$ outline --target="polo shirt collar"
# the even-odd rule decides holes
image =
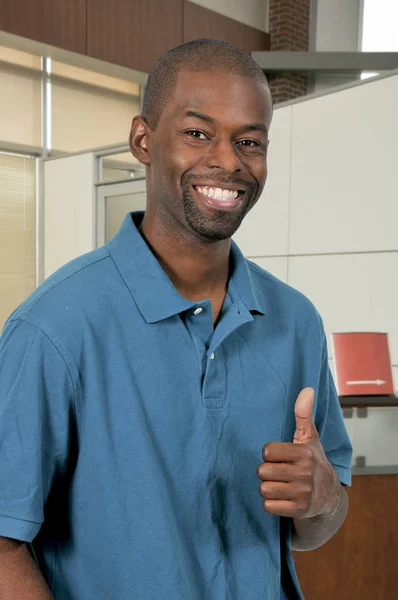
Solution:
[[[267,309],[264,291],[262,288],[260,280],[250,271],[248,263],[236,243],[232,239],[231,244],[230,258],[231,264],[231,273],[229,283],[229,291],[235,302],[238,302],[235,298],[236,293],[248,311],[263,314],[267,314]]]
[[[143,210],[127,214],[118,232],[107,244],[108,250],[115,264],[131,293],[141,313],[148,323],[155,323],[194,308],[198,303],[187,299],[178,292],[137,229],[144,216]],[[236,244],[232,240],[231,249],[231,259],[232,273],[229,283],[229,293],[234,302],[243,304],[247,310],[265,314],[264,300],[251,275],[246,261]]]

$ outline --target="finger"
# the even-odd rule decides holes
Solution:
[[[313,388],[304,388],[300,393],[296,401],[294,410],[295,412],[296,428],[293,440],[294,444],[304,444],[313,439],[318,439],[319,437],[312,415],[315,395]]]
[[[294,518],[298,515],[297,507],[295,502],[291,500],[269,500],[265,499],[263,504],[266,511],[271,514],[281,516]]]
[[[306,447],[291,443],[279,442],[272,442],[267,444],[263,448],[262,455],[265,462],[282,463],[294,463],[307,457],[310,450]]]
[[[257,469],[257,475],[261,480],[266,481],[275,481],[290,482],[296,480],[296,469],[293,465],[286,463],[261,463]]]
[[[294,490],[290,484],[283,482],[270,482],[262,482],[259,487],[260,494],[267,500],[295,500]]]

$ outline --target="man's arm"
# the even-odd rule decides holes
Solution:
[[[340,494],[337,506],[334,512],[329,515],[320,515],[309,518],[297,519],[293,519],[291,546],[293,550],[302,551],[306,551],[315,549],[321,546],[335,535],[343,523],[348,511],[348,497],[343,486],[340,484]]]
[[[35,325],[24,319],[9,320],[0,337],[0,509],[0,522],[0,600],[52,600],[52,596],[30,552],[27,544],[18,540],[34,540],[41,529],[45,505],[55,480],[62,477],[67,468],[75,423],[75,388],[67,363],[50,338]]]
[[[42,575],[30,553],[26,544],[18,541],[2,537],[0,537],[0,600],[54,600],[52,595]]]

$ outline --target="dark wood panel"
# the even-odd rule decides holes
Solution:
[[[68,50],[84,54],[86,49],[86,0],[0,0],[0,30]]]
[[[364,475],[353,477],[353,486],[347,490],[350,500],[349,512],[345,522],[335,537],[322,547],[312,552],[295,552],[294,556],[300,583],[306,600],[380,600],[398,598],[398,512],[397,508],[398,486],[398,475]]]
[[[182,43],[182,0],[88,0],[87,55],[141,71],[148,72],[155,59],[169,49]]]
[[[389,395],[377,395],[357,396],[339,396],[340,404],[342,408],[349,407],[381,407],[394,406],[398,407],[398,397],[394,394]]]
[[[270,46],[270,36],[265,32],[246,25],[200,6],[191,2],[184,0],[184,23],[183,36],[184,42],[203,37],[214,38],[221,39],[237,46],[248,52],[265,50],[269,50]]]

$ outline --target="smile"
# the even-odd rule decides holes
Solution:
[[[230,200],[237,199],[240,192],[237,190],[232,190],[224,188],[217,187],[201,186],[195,186],[195,189],[200,193],[208,197],[213,198],[220,200]]]
[[[205,201],[206,205],[219,210],[229,211],[234,210],[240,207],[246,192],[242,190],[232,190],[227,188],[223,188],[211,186],[193,186],[194,189],[203,200]]]

